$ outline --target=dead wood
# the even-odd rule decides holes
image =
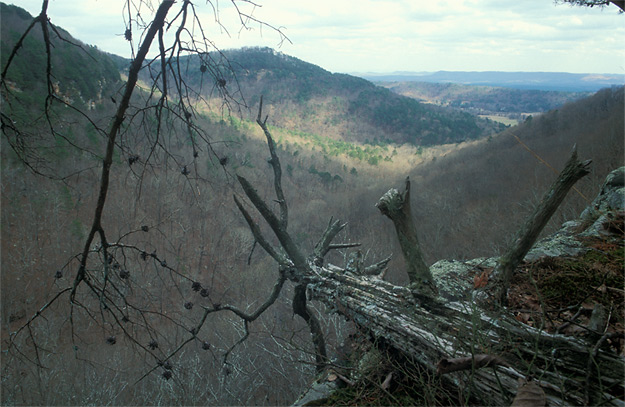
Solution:
[[[582,162],[578,161],[576,145],[574,146],[571,155],[564,168],[536,208],[517,232],[511,245],[499,260],[497,265],[483,291],[489,291],[498,304],[506,305],[507,294],[514,271],[534,244],[542,231],[564,199],[569,191],[577,181],[589,173],[590,160]]]
[[[465,370],[477,369],[485,367],[500,365],[504,366],[508,366],[507,362],[500,357],[495,355],[480,354],[474,356],[458,358],[445,358],[440,360],[438,364],[437,371],[438,374],[442,374]]]
[[[598,346],[596,356],[585,340],[546,332],[540,329],[523,324],[503,310],[498,315],[489,315],[470,302],[442,303],[427,297],[421,303],[408,288],[397,286],[382,280],[337,273],[324,268],[315,268],[309,282],[310,299],[318,300],[371,334],[378,342],[397,350],[434,375],[438,374],[440,359],[471,358],[474,342],[479,341],[483,347],[500,349],[498,363],[488,363],[488,367],[473,370],[466,373],[461,371],[444,374],[441,378],[446,387],[459,394],[469,393],[478,405],[510,405],[516,393],[517,380],[529,376],[539,378],[536,383],[542,388],[550,405],[580,405],[585,403],[586,397],[593,403],[617,404],[625,391],[625,359]],[[589,359],[599,373],[586,377]]]
[[[546,406],[546,399],[545,394],[541,387],[533,381],[520,381],[520,385],[516,396],[511,405],[511,407],[541,407]]]
[[[311,333],[312,339],[315,349],[316,369],[318,373],[322,372],[327,364],[328,360],[327,353],[323,331],[318,319],[307,305],[306,294],[306,284],[301,284],[295,287],[295,292],[292,303],[294,313],[304,319],[308,325]]]
[[[412,216],[410,198],[410,180],[406,177],[404,193],[400,193],[397,189],[390,189],[387,193],[382,196],[376,205],[382,214],[391,219],[395,227],[396,232],[407,266],[407,272],[410,282],[411,288],[423,295],[430,295],[432,296],[437,294],[436,286],[432,275],[423,258],[417,235],[417,231]]]

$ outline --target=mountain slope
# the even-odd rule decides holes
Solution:
[[[588,203],[588,198],[597,194],[598,187],[607,174],[625,163],[624,141],[624,87],[603,90],[590,97],[571,103],[537,117],[529,117],[524,123],[510,128],[490,140],[480,141],[414,168],[409,175],[420,194],[416,199],[421,212],[427,215],[420,227],[424,236],[428,236],[424,244],[428,253],[446,252],[443,257],[475,257],[492,253],[494,247],[500,248],[540,199],[555,177],[554,171],[561,170],[573,146],[577,145],[579,158],[592,160],[591,173],[575,186],[580,193],[571,191],[546,230],[550,233],[563,222],[577,216]],[[398,174],[397,184],[402,179]]]
[[[248,98],[247,102],[253,113],[261,94],[270,108],[270,114],[276,126],[350,141],[408,143],[416,145],[429,145],[458,142],[487,136],[503,129],[500,125],[460,112],[424,104],[377,86],[363,79],[344,74],[333,74],[317,66],[275,51],[269,48],[245,48],[226,51],[212,58],[233,69],[230,73],[224,68],[221,73],[227,90],[234,95],[239,91]],[[204,80],[198,58],[185,61],[189,83],[198,87]],[[203,95],[210,98],[208,89]]]
[[[120,80],[119,72],[109,56],[95,47],[86,45],[75,39],[67,32],[58,26],[53,30],[49,30],[51,50],[51,68],[52,85],[59,96],[69,103],[78,103],[83,106],[97,103],[102,97],[102,90]],[[27,36],[7,72],[7,81],[19,91],[24,92],[32,102],[29,107],[39,106],[38,102],[47,94],[46,67],[46,52],[41,27],[38,23]],[[4,69],[13,48],[33,19],[29,13],[17,6],[0,3],[1,31],[1,39],[0,66]],[[80,48],[73,44],[80,44]]]

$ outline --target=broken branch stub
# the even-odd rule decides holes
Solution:
[[[405,183],[405,191],[401,193],[396,189],[391,189],[381,197],[376,206],[380,211],[384,215],[391,219],[394,225],[401,249],[407,264],[407,272],[410,282],[410,287],[422,294],[432,296],[437,294],[436,288],[433,277],[428,266],[425,264],[417,236],[417,232],[412,218],[410,200],[410,182],[407,176]]]
[[[505,305],[508,290],[514,271],[534,244],[542,231],[575,183],[590,172],[589,167],[591,160],[580,162],[577,155],[577,149],[575,145],[564,168],[536,208],[523,225],[517,232],[512,244],[500,259],[490,279],[483,290],[494,293],[494,300],[501,305]]]
[[[322,236],[314,247],[312,258],[313,263],[317,266],[321,267],[324,263],[324,257],[330,250],[335,249],[348,248],[360,246],[360,243],[331,244],[338,233],[344,229],[347,223],[342,223],[338,220],[334,221],[332,217]]]

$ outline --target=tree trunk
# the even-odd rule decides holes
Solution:
[[[574,146],[570,157],[561,173],[530,216],[518,231],[511,245],[500,259],[485,289],[495,293],[494,297],[499,304],[506,305],[507,293],[514,270],[532,247],[541,232],[575,183],[590,172],[588,168],[591,161],[579,162],[577,155],[576,147]]]
[[[478,350],[478,345],[497,353],[508,365],[476,369],[471,373],[459,372],[442,375],[447,385],[461,394],[470,393],[472,401],[480,405],[510,405],[517,390],[519,379],[534,378],[544,391],[549,405],[596,404],[603,402],[622,404],[618,398],[624,394],[624,359],[612,353],[599,349],[595,356],[591,345],[575,337],[551,334],[521,323],[504,312],[489,316],[470,302],[457,302],[445,304],[427,298],[423,301],[414,298],[410,289],[367,277],[356,277],[317,267],[309,282],[309,295],[355,323],[376,338],[414,360],[433,375],[437,374],[439,362],[444,359],[475,356],[483,351]],[[588,374],[588,366],[593,371]]]
[[[406,261],[408,275],[411,288],[417,292],[424,295],[436,295],[437,292],[433,277],[427,265],[425,264],[418,240],[416,228],[411,214],[410,191],[410,181],[406,177],[404,193],[400,193],[397,189],[392,189],[382,196],[376,205],[381,212],[393,221],[402,252]]]

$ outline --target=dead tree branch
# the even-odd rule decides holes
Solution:
[[[256,224],[236,195],[233,195],[235,203],[244,217],[255,239],[255,242],[258,242],[264,250],[282,266],[287,266],[289,261],[287,257],[286,257],[270,244],[263,236],[259,226]]]
[[[410,287],[421,294],[433,296],[437,293],[435,282],[428,266],[425,264],[417,236],[417,231],[412,216],[410,198],[410,181],[407,176],[405,183],[405,189],[403,193],[393,188],[381,197],[376,206],[382,213],[393,221],[401,248],[408,267],[407,272],[410,282]]]
[[[237,176],[240,184],[248,198],[269,225],[286,253],[286,257],[279,253],[279,250],[270,245],[236,196],[235,202],[246,220],[256,240],[281,266],[281,270],[290,270],[291,272],[287,274],[288,278],[298,283],[296,287],[292,304],[294,313],[304,319],[310,330],[315,350],[317,371],[324,369],[328,359],[325,342],[321,326],[317,318],[307,305],[306,291],[311,272],[311,266],[287,231],[288,219],[288,206],[284,194],[281,181],[281,166],[276,150],[276,145],[267,126],[267,115],[263,118],[262,109],[263,105],[261,96],[257,118],[257,123],[264,132],[271,157],[269,161],[273,169],[274,177],[274,188],[280,209],[279,219],[247,180],[241,176]],[[311,260],[311,264],[323,264],[323,258],[332,248],[331,241],[347,225],[337,221],[331,220],[323,235],[315,247]],[[238,314],[246,323],[249,321]]]
[[[295,314],[300,316],[305,320],[309,327],[315,349],[316,368],[317,372],[323,371],[328,361],[326,347],[322,329],[318,319],[307,305],[306,290],[306,284],[301,284],[295,287],[295,292],[292,304],[293,310]]]
[[[319,266],[323,265],[323,259],[328,252],[332,249],[340,248],[353,247],[357,246],[359,244],[333,245],[331,243],[332,241],[340,231],[344,229],[347,224],[346,223],[342,223],[338,220],[329,219],[330,221],[322,236],[317,243],[313,251],[313,260],[315,264]]]
[[[624,359],[609,350],[599,349],[593,360],[597,366],[602,366],[601,377],[592,374],[588,383],[584,380],[573,380],[572,377],[584,377],[589,359],[589,348],[587,342],[580,338],[548,333],[538,328],[525,325],[506,313],[491,317],[469,302],[458,302],[450,304],[419,302],[408,288],[397,286],[382,280],[374,280],[335,272],[325,268],[317,268],[315,276],[319,276],[309,286],[309,298],[322,302],[389,346],[401,352],[433,375],[437,375],[441,360],[464,358],[459,362],[471,361],[472,381],[467,385],[456,372],[439,376],[446,387],[457,394],[470,393],[478,405],[510,405],[518,379],[530,376],[540,379],[537,383],[543,388],[551,405],[582,404],[588,391],[590,403],[608,400],[616,401],[614,395],[624,394]],[[503,343],[514,343],[513,347],[496,358],[473,356],[474,326],[479,326],[480,340],[488,347],[499,347]],[[476,369],[488,365],[487,369]],[[448,366],[443,362],[443,370]]]
[[[263,131],[266,137],[267,143],[271,157],[269,161],[273,169],[274,175],[274,188],[280,209],[280,223],[282,228],[286,230],[288,225],[288,207],[284,195],[281,182],[282,172],[281,165],[276,152],[276,146],[266,124],[268,116],[262,119],[263,96],[260,97],[258,114],[256,121]]]
[[[590,160],[579,162],[577,154],[577,149],[574,145],[571,155],[564,168],[536,208],[517,232],[512,244],[500,259],[485,289],[495,293],[494,298],[500,304],[505,304],[508,290],[513,273],[516,268],[534,244],[542,230],[549,221],[569,191],[577,181],[589,173]]]
[[[302,271],[308,268],[305,258],[288,233],[286,229],[282,227],[282,223],[271,210],[258,194],[254,188],[244,177],[237,175],[239,182],[250,201],[256,208],[268,224],[280,242],[290,259],[298,270]]]

